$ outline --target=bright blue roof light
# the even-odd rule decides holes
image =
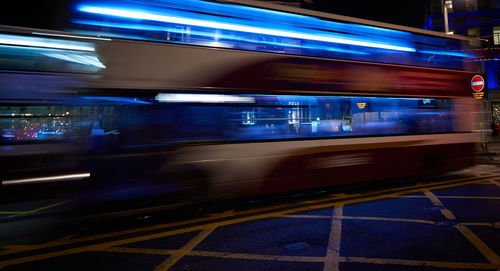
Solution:
[[[203,27],[210,28],[252,33],[305,40],[317,41],[331,43],[351,45],[392,50],[411,52],[416,52],[415,48],[394,45],[375,42],[364,40],[349,39],[340,37],[335,35],[316,35],[298,32],[276,29],[224,23],[213,21],[195,19],[169,16],[146,12],[116,8],[89,6],[79,6],[78,10],[89,13],[112,16],[125,18],[147,20],[160,22]]]

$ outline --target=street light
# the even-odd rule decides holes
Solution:
[[[452,0],[442,0],[442,4],[444,17],[444,21],[445,33],[448,34],[454,34],[451,32],[449,32],[448,19],[448,10],[452,10]]]

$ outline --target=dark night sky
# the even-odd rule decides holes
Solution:
[[[429,0],[345,0],[341,1],[335,0],[301,0],[303,7],[309,8],[342,15],[379,21],[420,28],[422,28],[425,22],[425,16]],[[72,0],[31,1],[26,0],[9,1],[9,5],[0,9],[0,24],[7,25],[63,30],[68,24],[72,7]]]
[[[378,21],[419,28],[423,28],[430,4],[430,0],[345,0],[341,1],[333,0],[302,0],[302,7],[328,12],[336,14]]]

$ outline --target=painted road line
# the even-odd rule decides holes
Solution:
[[[268,255],[258,254],[234,253],[226,252],[204,251],[188,251],[186,254],[185,251],[179,250],[147,249],[139,248],[117,247],[111,247],[102,251],[106,252],[127,253],[157,255],[166,255],[185,254],[189,256],[197,256],[219,258],[229,259],[250,260],[280,261],[291,262],[325,262],[325,257],[297,256]],[[452,269],[495,269],[500,266],[488,263],[458,262],[442,262],[436,261],[414,260],[380,258],[350,257],[341,257],[338,258],[339,262],[354,263],[363,263],[384,265],[388,264],[393,265],[397,265],[423,267],[451,268]]]
[[[343,206],[342,202],[334,205],[333,215],[331,222],[331,229],[328,242],[327,249],[324,266],[324,271],[339,271],[339,262],[341,242],[342,224]]]
[[[129,253],[143,254],[158,255],[169,255],[184,254],[188,256],[198,256],[219,258],[232,259],[255,260],[279,261],[296,262],[319,262],[324,263],[326,257],[300,256],[293,256],[273,255],[257,254],[235,253],[226,252],[204,251],[199,251],[193,250],[189,251],[177,250],[148,249],[137,248],[118,247],[113,247],[102,250],[106,252]]]
[[[375,258],[353,257],[345,257],[345,262],[365,263],[372,264],[379,264],[383,265],[386,264],[396,265],[415,266],[426,267],[424,268],[433,267],[441,268],[460,269],[487,269],[489,270],[499,268],[498,265],[483,263],[452,262],[425,261],[397,259]]]
[[[446,209],[442,203],[433,193],[426,189],[427,190],[423,190],[423,191],[426,196],[433,204],[434,205],[438,207],[442,207],[444,208],[440,210],[443,215],[446,219],[451,220],[456,220],[456,218],[450,210]]]
[[[493,223],[485,222],[468,222],[464,223],[460,223],[460,225],[467,226],[476,226],[491,227],[495,227],[497,226]]]
[[[2,214],[9,215],[13,215],[8,217],[13,217],[19,215],[29,214],[52,208],[69,202],[70,201],[62,201],[64,202],[60,202],[53,204],[52,204],[35,209],[26,211],[0,211],[0,215],[4,215]]]
[[[349,216],[342,216],[341,219],[358,220],[365,220],[386,221],[400,222],[413,223],[432,224],[436,224],[436,222],[435,221],[425,220],[413,219],[397,218],[375,217],[369,217]],[[282,215],[278,217],[291,218],[300,218],[321,219],[331,219],[332,217],[333,216],[317,215]]]
[[[461,224],[454,225],[454,227],[460,231],[481,253],[490,263],[497,265],[498,265],[500,269],[500,257],[497,255],[479,238],[469,229],[465,226]]]
[[[26,246],[23,251],[17,251],[13,252],[8,250],[0,251],[0,256],[9,254],[46,248],[80,243],[115,237],[143,232],[159,230],[171,227],[178,227],[191,224],[201,223],[216,219],[222,219],[230,217],[234,215],[244,215],[276,210],[282,208],[292,207],[297,204],[281,204],[275,206],[243,211],[232,214],[223,213],[219,216],[205,217],[186,221],[162,224],[126,230],[73,239],[71,240],[62,240],[59,242],[47,244],[40,244],[36,246]],[[491,174],[490,176],[475,180],[469,181],[472,179],[478,179],[475,177],[469,177],[439,182],[434,182],[429,184],[423,183],[410,187],[417,189],[406,191],[401,191],[401,188],[396,188],[387,190],[383,190],[387,192],[393,191],[396,189],[403,193],[388,194],[386,198],[395,197],[402,197],[402,194],[417,192],[422,192],[417,187],[434,186],[434,189],[444,188],[458,186],[485,181],[484,178],[497,178],[500,174]],[[362,202],[366,199],[373,199],[368,197],[372,194],[381,194],[380,190],[372,193],[359,194],[355,194],[351,197],[357,198],[363,196],[366,198],[360,198],[360,202]],[[333,201],[340,199],[349,199],[345,193],[332,195],[333,196],[338,196]],[[332,199],[328,199],[324,200],[320,199],[315,203],[318,204],[325,202],[332,202]],[[354,201],[344,201],[344,203],[358,203],[355,199]]]
[[[23,211],[0,211],[0,215],[6,215],[19,214],[25,212]]]
[[[0,262],[0,268],[21,263],[46,259],[89,251],[102,250],[109,247],[118,246],[131,243],[154,239],[168,236],[216,227],[234,224],[286,214],[307,211],[315,209],[328,208],[333,207],[335,203],[328,202],[304,207],[298,207],[286,210],[282,210],[263,214],[252,215],[247,217],[240,217],[224,221],[214,222],[205,225],[189,226],[186,228],[163,232],[143,235],[138,237],[130,237],[119,240],[111,241],[51,252],[11,259]],[[409,189],[390,194],[381,194],[377,191],[376,195],[362,198],[348,199],[341,201],[344,205],[372,201],[389,198],[395,195],[399,195],[403,194],[421,192],[423,188],[428,188],[428,186],[422,187],[417,187],[413,186]],[[478,180],[475,178],[465,178],[458,182],[442,182],[437,185],[432,186],[433,189],[443,189],[461,186],[481,182],[485,179]],[[92,240],[97,240],[121,235],[124,232],[114,232],[116,233],[105,234],[78,239],[69,240],[60,242],[58,245],[69,244]],[[186,222],[165,224],[152,226],[147,228],[156,230],[164,228],[189,224],[194,221],[203,222],[214,218],[203,218]],[[145,231],[143,227],[139,229],[129,230],[127,231],[136,233]]]
[[[175,254],[168,257],[166,261],[155,267],[154,271],[165,271],[169,269],[183,257],[191,251],[200,243],[213,232],[216,228],[215,226],[214,228],[206,229],[202,231],[196,236],[193,238],[185,245],[180,250],[186,253],[179,254]]]
[[[61,202],[60,202],[52,204],[35,209],[27,211],[19,212],[16,214],[9,216],[9,218],[18,216],[30,214],[38,212],[52,208],[65,204],[71,201],[63,201]]]
[[[471,231],[465,226],[460,224],[453,226],[461,232],[464,237],[470,241],[481,253],[485,258],[493,264],[500,264],[500,258],[481,240]],[[429,190],[425,190],[424,193],[431,201],[435,206],[439,206],[444,207],[440,200],[431,192]],[[452,220],[457,220],[453,214],[450,210],[446,209],[442,209],[441,212],[447,219]]]

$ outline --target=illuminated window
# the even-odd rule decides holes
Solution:
[[[494,45],[500,45],[500,26],[496,26],[494,27],[493,28],[493,33],[494,41]]]
[[[478,27],[472,27],[467,29],[467,36],[477,38],[481,37],[480,36],[480,28]],[[480,47],[481,45],[480,41],[478,40],[473,40],[475,41],[470,41],[469,44],[474,47]]]
[[[467,12],[468,11],[477,11],[478,9],[478,1],[476,0],[465,0],[465,4]]]

